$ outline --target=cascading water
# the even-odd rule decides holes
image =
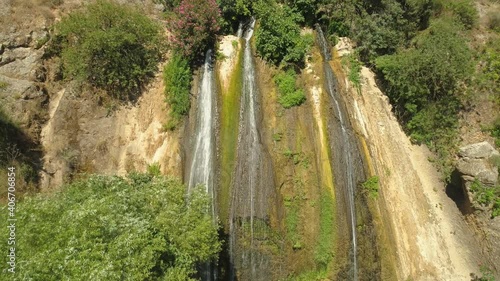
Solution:
[[[231,263],[234,268],[230,279],[259,281],[270,280],[269,258],[262,250],[262,242],[267,240],[269,203],[274,185],[270,160],[263,147],[258,129],[259,103],[258,90],[255,81],[255,69],[251,49],[250,41],[252,37],[255,21],[253,17],[244,34],[245,41],[243,63],[243,75],[242,96],[240,112],[240,129],[238,141],[237,163],[232,186],[229,228],[229,245]]]
[[[329,62],[332,58],[328,44],[320,27],[318,25],[317,30],[319,43],[324,61],[323,62],[327,91],[333,100],[335,116],[337,120],[336,124],[339,128],[338,135],[334,142],[339,142],[337,151],[341,152],[341,161],[344,167],[340,171],[336,170],[335,172],[343,172],[340,178],[343,179],[343,186],[344,190],[347,208],[348,222],[350,226],[350,234],[352,242],[351,248],[352,264],[352,280],[358,280],[357,244],[356,227],[356,221],[355,202],[354,197],[356,185],[356,168],[354,164],[354,156],[357,151],[356,141],[352,134],[352,129],[344,113],[345,112],[340,103],[341,99],[337,90],[337,81]]]
[[[215,215],[214,172],[215,142],[214,138],[215,102],[214,78],[212,62],[212,50],[207,50],[203,71],[203,75],[201,80],[197,102],[197,114],[195,128],[195,135],[196,135],[188,182],[188,193],[197,185],[203,185],[207,193],[212,199],[211,209],[210,211],[215,222],[216,213]],[[203,270],[203,280],[210,281],[216,279],[216,272],[211,264],[207,264]]]

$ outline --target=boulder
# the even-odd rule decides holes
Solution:
[[[485,141],[483,142],[468,145],[463,147],[459,149],[459,153],[458,153],[460,157],[472,158],[481,159],[488,158],[495,154],[500,155],[498,151],[496,151],[492,145]]]

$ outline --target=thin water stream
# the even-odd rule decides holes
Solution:
[[[317,28],[318,39],[323,58],[323,65],[325,76],[325,82],[327,90],[334,104],[334,112],[337,122],[335,122],[340,129],[340,136],[335,136],[335,142],[341,142],[337,145],[342,148],[338,152],[339,157],[342,157],[341,161],[344,165],[343,169],[334,171],[336,173],[343,173],[340,177],[343,181],[343,186],[337,186],[337,188],[343,188],[345,197],[347,209],[348,221],[350,229],[351,243],[352,280],[357,281],[358,277],[357,246],[356,219],[355,201],[356,177],[356,169],[353,157],[357,149],[356,141],[352,134],[352,129],[346,117],[344,108],[341,105],[341,98],[338,92],[338,87],[336,78],[329,62],[332,58],[329,46],[319,25]]]
[[[214,137],[215,111],[215,96],[214,77],[212,61],[212,50],[207,50],[203,71],[203,75],[200,83],[199,94],[197,100],[197,113],[195,127],[195,141],[188,182],[188,192],[198,185],[203,185],[207,194],[212,198],[212,202],[210,211],[215,222],[216,215],[215,208],[214,174],[215,142]],[[202,271],[202,280],[207,281],[216,280],[216,271],[211,263],[205,265]]]
[[[233,180],[231,196],[231,204],[229,218],[229,248],[231,263],[235,269],[231,273],[230,280],[244,280],[261,281],[270,280],[269,257],[263,252],[264,244],[268,239],[267,234],[269,230],[269,203],[274,185],[271,166],[269,156],[265,151],[261,140],[259,128],[260,112],[260,98],[256,80],[255,68],[251,48],[251,40],[256,19],[252,19],[250,23],[244,28],[245,32],[239,31],[245,41],[243,63],[243,79],[240,114],[240,127],[238,139],[237,160],[236,168]]]

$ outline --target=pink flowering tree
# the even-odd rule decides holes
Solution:
[[[182,0],[180,4],[174,9],[173,14],[167,24],[171,34],[169,39],[174,50],[190,59],[202,52],[215,40],[215,36],[220,27],[219,22],[221,15],[220,10],[215,0]]]

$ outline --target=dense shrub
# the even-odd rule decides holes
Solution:
[[[165,89],[166,102],[171,106],[171,120],[169,124],[167,124],[167,129],[174,129],[182,115],[186,115],[189,111],[190,105],[190,100],[189,96],[190,92],[190,84],[192,76],[191,70],[189,66],[189,62],[184,58],[179,55],[174,55],[171,59],[165,66],[163,74]]]
[[[470,29],[475,26],[479,17],[478,15],[478,11],[476,10],[474,2],[470,0],[459,0],[457,1],[453,1],[449,3],[450,7],[458,21],[463,24],[465,28]]]
[[[222,15],[223,19],[221,23],[221,27],[224,32],[231,33],[236,33],[236,29],[241,21],[246,18],[250,17],[253,12],[253,4],[256,0],[216,0],[221,10]]]
[[[438,154],[440,164],[447,177],[451,171],[452,157],[455,148],[457,137],[458,118],[457,113],[460,108],[460,101],[461,95],[459,89],[460,84],[469,78],[473,72],[473,63],[471,53],[464,38],[460,34],[460,28],[449,20],[440,20],[433,23],[430,28],[415,38],[415,47],[390,55],[383,56],[376,59],[376,65],[383,75],[385,86],[385,92],[388,96],[405,128],[415,142],[425,143]]]
[[[258,17],[260,21],[255,33],[255,38],[257,53],[266,60],[277,65],[283,62],[288,63],[297,63],[301,64],[307,51],[309,44],[300,34],[300,28],[299,23],[303,22],[303,17],[288,6],[281,6],[274,3],[261,4],[255,6]]]
[[[102,0],[90,4],[82,10],[73,13],[66,17],[56,26],[57,36],[61,46],[65,77],[84,80],[97,87],[105,89],[120,97],[126,94],[136,93],[147,80],[157,70],[157,64],[160,59],[160,47],[162,43],[159,27],[147,17],[130,7]]]
[[[210,205],[209,199],[200,188],[186,197],[185,188],[178,180],[135,173],[127,178],[103,176],[93,176],[63,187],[61,191],[54,194],[41,194],[18,203],[16,212],[17,224],[23,226],[16,229],[16,255],[21,262],[16,264],[16,274],[11,277],[15,280],[191,280],[198,264],[216,258],[221,245],[218,239],[217,226],[213,224],[212,218],[206,211]],[[7,221],[8,211],[3,205],[0,216],[3,221]],[[2,226],[1,237],[7,239],[9,229]],[[7,254],[7,243],[2,243],[0,249]]]
[[[278,88],[279,95],[278,102],[285,108],[289,108],[295,106],[301,105],[306,99],[305,95],[303,90],[296,87],[296,75],[292,68],[285,72],[280,72],[273,78]]]
[[[175,51],[190,59],[204,52],[209,45],[215,42],[215,35],[219,30],[220,10],[215,0],[183,0],[174,10],[167,24],[167,26],[171,34],[170,38],[171,44]]]
[[[358,44],[358,50],[361,56],[361,59],[367,62],[373,62],[375,58],[381,55],[392,54],[400,47],[406,47],[408,42],[416,35],[417,31],[426,27],[431,13],[431,6],[428,0],[421,0],[417,1],[406,1],[402,3],[398,1],[382,1],[380,5],[370,5],[365,12],[352,20],[354,22],[352,30],[353,37]]]

